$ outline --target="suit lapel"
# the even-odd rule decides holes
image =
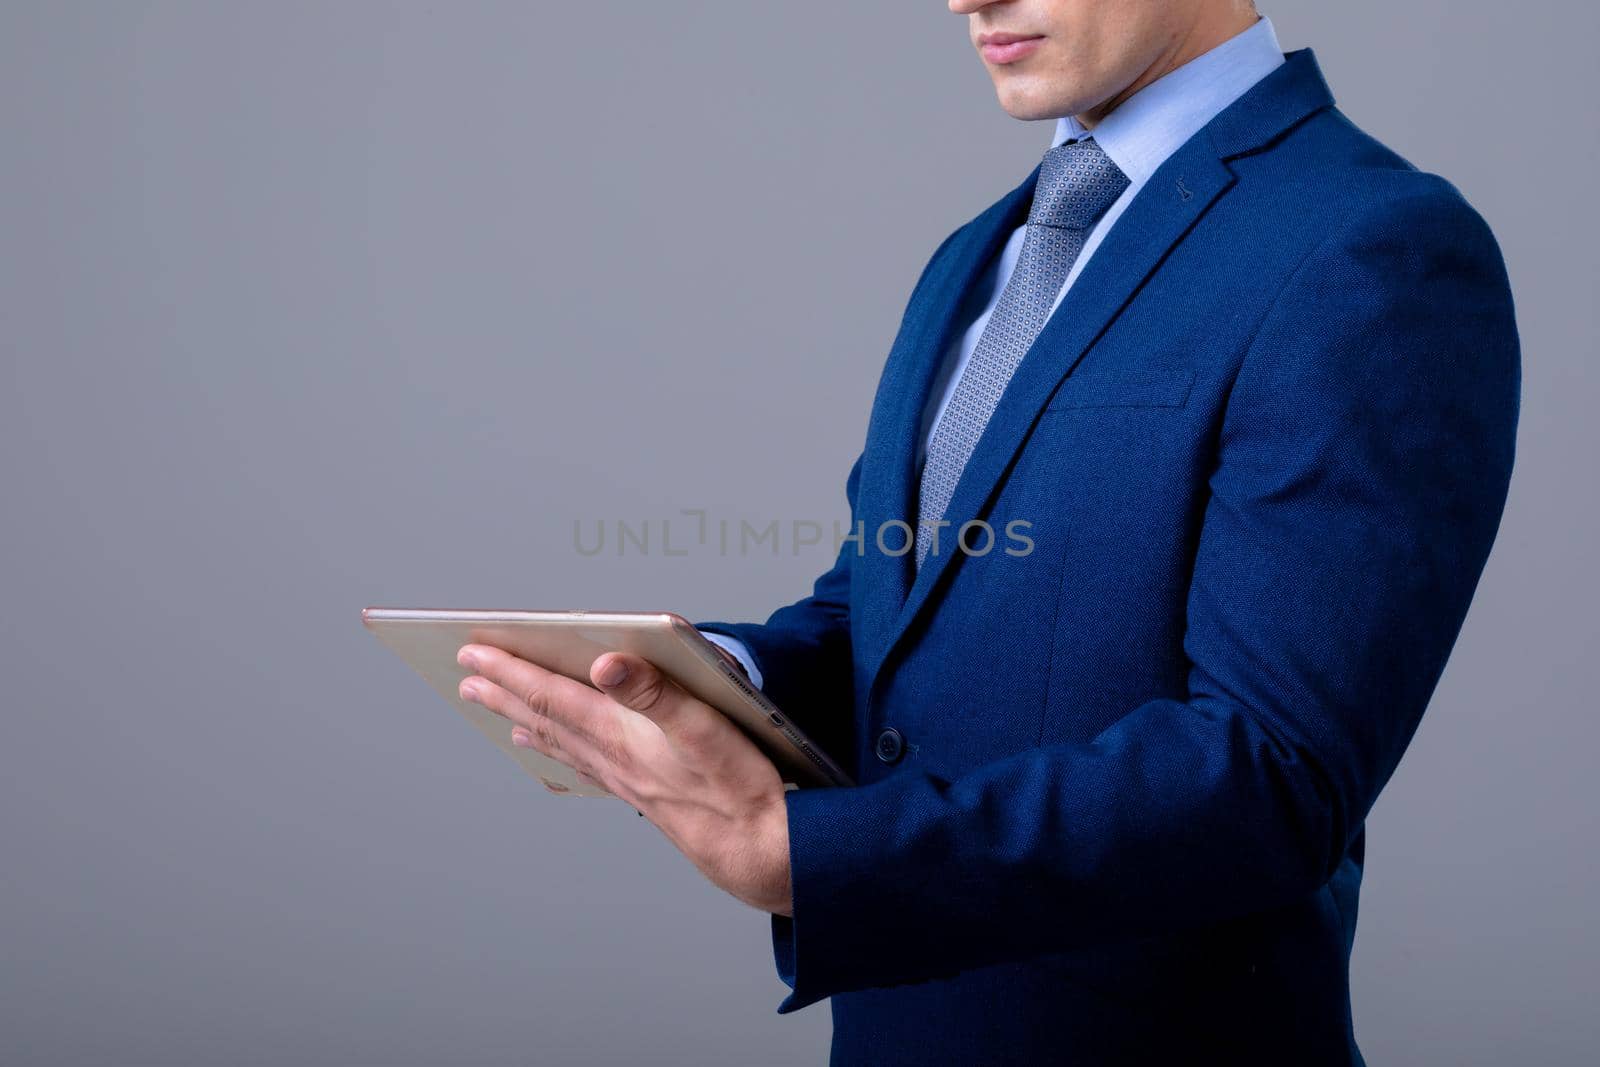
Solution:
[[[1052,393],[1176,245],[1235,180],[1224,160],[1256,149],[1332,101],[1309,49],[1297,53],[1171,156],[1146,183],[1103,240],[1013,375],[961,476],[945,516],[951,525],[942,532],[940,555],[930,556],[912,581],[911,556],[887,557],[873,543],[873,516],[868,516],[867,536],[873,606],[868,630],[877,637],[865,651],[873,678],[960,555],[949,550],[960,524],[981,516]],[[898,355],[905,365],[894,373],[901,396],[880,397],[888,414],[880,427],[876,413],[868,448],[897,450],[871,452],[878,460],[874,499],[898,509],[876,517],[916,519],[911,503],[913,440],[939,357],[953,339],[954,318],[972,281],[995,251],[1005,235],[1023,220],[1037,171],[1002,204],[1010,207],[967,240],[923,297],[944,303],[923,309],[934,324]],[[884,617],[905,589],[905,599],[891,620]]]
[[[945,572],[959,560],[952,541],[961,524],[980,516],[1051,394],[1174,245],[1233,181],[1230,171],[1211,153],[1209,143],[1190,141],[1149,180],[1103,240],[1013,375],[960,477],[945,517],[951,523],[942,533],[940,555],[929,556],[915,578],[896,624],[896,636],[909,626]]]
[[[858,560],[865,594],[861,632],[876,649],[886,648],[912,580],[911,552],[893,556],[879,549],[876,538],[883,524],[895,521],[914,522],[913,483],[916,435],[920,433],[922,414],[945,353],[953,343],[966,297],[1015,229],[1025,221],[1037,170],[1027,180],[953,236],[949,246],[936,256],[905,314],[905,323],[892,348],[873,407],[857,496],[857,520],[864,522],[865,552]],[[891,550],[899,548],[903,533],[891,528],[884,531],[884,543]]]

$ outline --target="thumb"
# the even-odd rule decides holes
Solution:
[[[623,706],[655,718],[654,712],[673,699],[669,690],[677,689],[653,664],[637,656],[626,653],[608,653],[596,659],[591,666],[590,677],[595,687]]]
[[[709,754],[730,730],[737,735],[738,729],[718,712],[685,692],[647,660],[629,653],[606,653],[591,665],[590,678],[597,688],[616,702],[651,719],[673,743],[685,749]]]

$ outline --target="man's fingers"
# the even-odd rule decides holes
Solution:
[[[627,653],[609,653],[598,658],[591,666],[590,678],[602,692],[618,703],[653,720],[674,744],[695,754],[708,754],[726,749],[730,734],[739,731],[718,712],[686,693],[645,659]]]
[[[549,671],[493,647],[469,644],[457,655],[460,664],[477,672],[490,683],[480,703],[526,727],[552,721],[566,732],[550,735],[588,762],[590,772],[613,771],[627,777],[634,769],[639,733],[615,704],[581,683]],[[494,693],[496,689],[510,695],[511,700]]]
[[[588,771],[594,765],[597,754],[586,739],[552,718],[530,708],[525,700],[484,677],[470,677],[461,683],[460,695],[491,710],[512,722],[518,730],[530,736],[535,743],[532,747],[576,769]]]
[[[590,676],[595,686],[616,702],[641,713],[655,712],[669,715],[676,710],[676,697],[683,695],[651,663],[639,657],[623,653],[608,653],[597,658],[591,666]]]
[[[528,662],[497,648],[479,645],[466,645],[459,652],[458,662],[516,697],[526,709],[536,715],[553,719],[572,732],[597,742],[618,726],[615,709],[582,684]]]

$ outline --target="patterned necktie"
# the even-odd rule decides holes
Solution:
[[[1061,287],[1083,247],[1088,230],[1129,184],[1128,179],[1092,139],[1057,146],[1046,153],[1042,162],[1019,259],[930,438],[919,487],[916,563],[920,569],[933,543],[936,522],[944,516],[960,476],[1011,377],[1047,321]],[[940,553],[950,553],[956,532],[940,530]]]

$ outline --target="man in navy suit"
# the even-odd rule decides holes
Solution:
[[[1347,990],[1367,815],[1410,740],[1459,630],[1498,526],[1512,464],[1520,361],[1508,282],[1491,232],[1449,183],[1411,167],[1340,114],[1309,50],[1283,56],[1269,24],[1240,0],[949,0],[964,15],[1006,110],[1017,118],[1058,118],[1053,146],[1032,174],[937,248],[911,295],[847,489],[855,532],[809,596],[758,624],[706,624],[772,698],[856,773],[857,787],[784,792],[775,770],[735,729],[630,656],[603,656],[592,669],[598,693],[481,645],[461,651],[476,672],[462,691],[517,721],[519,742],[558,756],[637,807],[719,886],[769,912],[786,1012],[832,997],[835,1063],[1359,1064]]]

